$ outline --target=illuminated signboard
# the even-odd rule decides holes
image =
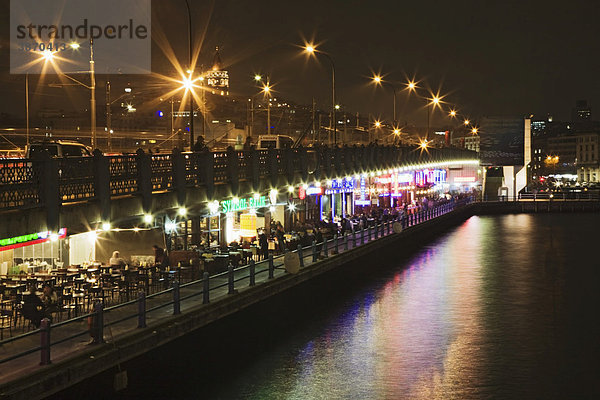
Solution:
[[[354,183],[353,179],[348,179],[344,178],[340,180],[336,179],[332,180],[331,188],[332,190],[353,191],[354,187]]]
[[[266,196],[261,196],[256,198],[238,199],[226,200],[221,202],[222,212],[225,213],[246,210],[246,209],[267,207]]]
[[[322,193],[322,188],[320,187],[310,187],[306,189],[306,194],[309,195],[321,195]]]
[[[0,251],[12,249],[31,245],[39,243],[43,243],[49,241],[53,239],[51,231],[45,231],[31,234],[23,235],[5,239],[0,239]],[[62,239],[66,237],[66,228],[61,228],[54,239]]]
[[[454,182],[459,183],[466,183],[475,182],[477,178],[473,177],[455,177],[454,180]]]
[[[402,174],[398,174],[398,182],[401,183],[411,183],[413,180],[413,174],[411,173],[400,173]]]

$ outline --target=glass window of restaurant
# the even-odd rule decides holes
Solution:
[[[38,272],[39,270],[43,270],[61,267],[63,262],[63,258],[67,253],[65,246],[64,236],[51,241],[49,237],[45,239],[37,239],[41,242],[30,244],[23,243],[16,246],[8,246],[0,247],[0,275]]]

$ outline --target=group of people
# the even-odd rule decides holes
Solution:
[[[29,287],[27,294],[23,296],[22,310],[22,314],[25,319],[30,320],[33,326],[37,329],[40,325],[42,319],[46,318],[52,321],[53,319],[53,313],[59,311],[58,298],[52,286],[48,284],[45,284],[42,289],[42,293],[38,296],[36,289],[33,285]]]

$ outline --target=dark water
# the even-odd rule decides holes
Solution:
[[[396,257],[394,249],[375,258],[361,260],[352,270],[339,272],[319,283],[306,285],[272,304],[255,306],[243,316],[233,317],[178,345],[188,350],[182,355],[169,354],[169,350],[160,350],[142,365],[129,364],[131,387],[122,397],[249,399],[561,399],[600,398],[600,214],[564,214],[524,215],[473,217],[441,238],[428,244],[409,258]]]

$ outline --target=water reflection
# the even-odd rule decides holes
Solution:
[[[473,217],[445,237],[427,246],[407,263],[348,301],[343,313],[323,326],[307,325],[306,329],[259,360],[218,395],[223,398],[352,399],[387,399],[410,398],[418,399],[479,398],[559,398],[572,393],[576,384],[585,378],[582,394],[595,393],[599,384],[589,384],[589,378],[598,376],[588,371],[584,378],[571,376],[571,370],[580,371],[587,368],[564,354],[573,341],[570,333],[561,328],[561,321],[575,308],[590,307],[598,300],[598,291],[565,305],[564,298],[569,298],[569,268],[580,265],[582,261],[569,252],[588,245],[575,232],[592,232],[600,220],[598,216],[532,215],[510,215],[499,217]],[[598,354],[596,331],[576,335],[580,347],[595,345]],[[574,227],[573,218],[580,224]]]

